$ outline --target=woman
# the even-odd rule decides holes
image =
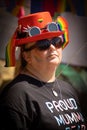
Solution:
[[[72,130],[70,129],[79,130],[86,130],[86,124],[83,113],[81,113],[81,110],[79,100],[75,91],[70,84],[67,83],[56,78],[55,74],[58,66],[61,62],[62,56],[62,50],[68,43],[68,28],[67,23],[65,19],[61,17],[58,17],[57,21],[53,22],[49,12],[38,12],[40,13],[31,14],[27,16],[20,18],[18,22],[18,27],[11,41],[11,43],[9,43],[7,47],[6,53],[10,52],[10,56],[8,56],[9,60],[8,60],[6,56],[6,66],[14,66],[15,64],[15,60],[14,51],[16,46],[19,46],[21,49],[21,62],[20,71],[19,73],[12,82],[7,85],[3,91],[0,98],[0,130],[34,130]],[[62,25],[65,28],[61,28],[61,23]],[[11,48],[10,51],[8,48]],[[10,61],[12,62],[7,62]]]

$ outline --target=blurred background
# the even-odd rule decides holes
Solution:
[[[84,96],[86,95],[86,100],[87,98],[87,0],[0,0],[0,87],[4,86],[7,83],[13,79],[17,70],[16,71],[15,67],[4,67],[5,63],[5,48],[7,44],[14,32],[17,26],[17,20],[22,16],[31,13],[33,13],[41,11],[50,11],[51,14],[53,18],[55,18],[59,15],[60,15],[66,18],[68,22],[69,26],[69,40],[70,38],[69,44],[63,51],[63,57],[62,62],[57,70],[57,74],[56,72],[57,77],[67,81],[71,83],[76,89],[78,91],[84,95],[83,98],[85,98]],[[16,56],[18,55],[16,52]]]

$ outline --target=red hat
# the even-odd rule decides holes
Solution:
[[[59,16],[55,22],[53,22],[52,18],[49,12],[37,12],[39,13],[30,14],[26,16],[24,16],[20,18],[19,17],[18,23],[18,27],[15,32],[12,38],[11,37],[11,41],[8,44],[6,48],[6,66],[14,66],[15,64],[15,48],[18,46],[22,46],[20,45],[26,44],[30,42],[34,42],[39,40],[46,39],[54,37],[62,36],[65,43],[64,44],[63,48],[67,45],[69,40],[68,39],[68,26],[67,22],[63,17]],[[20,38],[17,36],[18,34],[19,27],[21,27],[20,34],[26,33],[28,37]]]

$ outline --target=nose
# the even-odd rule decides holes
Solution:
[[[51,50],[55,50],[57,48],[52,44],[51,43],[49,49]]]

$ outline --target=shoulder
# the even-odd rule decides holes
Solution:
[[[78,93],[74,86],[71,86],[73,85],[68,82],[60,79],[57,80],[59,87],[60,85],[60,88],[62,92],[63,93],[68,95],[72,95],[70,96],[74,97],[78,99]]]
[[[27,89],[29,87],[29,83],[27,81],[21,81],[21,82],[18,82],[14,84],[11,87],[10,85],[6,86],[8,90],[7,90],[7,95],[9,95],[10,96],[13,97],[13,95],[16,97],[16,96],[20,96],[22,94],[23,95],[23,93],[25,93],[27,91]],[[5,91],[6,91],[6,90]],[[6,93],[6,92],[5,92]]]
[[[10,83],[6,86],[4,87],[0,95],[0,98],[3,99],[3,98],[7,100],[12,100],[12,98],[16,99],[21,96],[23,96],[23,95],[25,92],[25,90],[26,92],[29,85],[27,81],[20,81],[22,82],[18,82],[14,84]]]
[[[29,87],[29,83],[26,81],[21,81],[14,83],[13,82],[13,81],[7,85],[2,92],[2,93],[0,97],[0,107],[5,109],[9,108],[7,109],[11,109],[15,111],[18,111],[25,114],[27,113],[26,106],[27,99],[30,103],[30,97],[27,93]]]
[[[28,88],[30,83],[31,84],[33,82],[31,77],[27,75],[23,74],[20,74],[18,75],[10,82],[3,88],[2,93],[6,93],[10,91],[16,91],[19,90],[17,91],[21,90],[19,91],[26,90],[27,86]],[[2,94],[1,93],[1,95],[2,95]]]
[[[1,92],[0,97],[2,97],[2,96],[7,94],[11,92],[12,93],[14,93],[16,94],[21,91],[24,89],[22,88],[26,88],[28,86],[28,82],[26,82],[28,81],[21,79],[25,77],[23,76],[19,75],[16,77],[10,82],[5,86],[3,88]],[[24,86],[25,86],[26,87],[24,87]],[[19,90],[20,90],[20,91],[19,91]],[[15,92],[16,92],[16,93],[15,93]]]
[[[17,104],[18,102],[22,102],[25,98],[26,96],[27,90],[29,87],[29,85],[28,81],[24,80],[21,79],[20,75],[18,76],[12,81],[4,87],[0,95],[0,102],[2,102],[6,105],[7,104],[12,105],[13,104]]]
[[[68,89],[69,87],[72,88],[74,87],[68,82],[60,79],[57,79],[58,84],[62,86],[61,87]]]

